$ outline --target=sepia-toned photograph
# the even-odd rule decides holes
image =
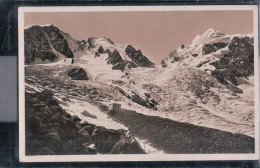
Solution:
[[[257,6],[194,6],[184,7],[164,6],[128,7],[25,7],[19,8],[19,149],[20,161],[28,162],[49,161],[148,161],[201,160],[250,160],[257,159],[259,154],[258,143],[259,139],[258,74],[258,39]]]

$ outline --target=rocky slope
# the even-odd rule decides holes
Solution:
[[[86,122],[82,122],[78,116],[72,116],[68,113],[59,105],[59,101],[53,97],[53,93],[47,90],[41,92],[31,93],[26,93],[26,155],[40,155],[71,154],[98,154],[96,153],[105,154],[141,154],[145,153],[136,140],[128,131],[122,129],[118,130],[109,129]]]

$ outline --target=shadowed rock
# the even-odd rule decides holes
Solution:
[[[236,77],[247,77],[251,75],[254,75],[254,49],[253,42],[254,42],[253,38],[245,37],[234,37],[231,41],[228,47],[230,51],[226,54],[218,61],[210,63],[212,65],[216,68],[212,73],[212,77],[213,76],[221,83],[225,85],[229,88],[233,88],[233,91],[235,88],[235,92],[242,92],[242,90],[236,87],[238,84]],[[229,81],[235,86],[230,86],[227,81]]]
[[[87,80],[89,79],[86,72],[83,68],[74,68],[68,71],[68,76],[71,77],[72,80]]]
[[[126,45],[128,46],[125,49],[125,51],[128,56],[132,61],[133,62],[139,66],[144,67],[154,67],[154,63],[153,63],[148,59],[144,56],[140,50],[136,50],[135,48],[130,45]]]
[[[70,49],[68,45],[68,43],[62,34],[62,32],[56,27],[52,25],[48,26],[33,26],[29,28],[24,30],[25,48],[25,63],[28,64],[34,62],[36,58],[37,58],[43,61],[47,60],[52,61],[54,61],[58,56],[53,50],[63,55],[68,58],[72,58],[73,57],[73,53]]]

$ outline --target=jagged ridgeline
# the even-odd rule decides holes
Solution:
[[[83,40],[81,41],[73,39],[68,33],[64,33],[58,28],[52,25],[47,25],[41,26],[36,25],[28,27],[24,30],[25,36],[25,63],[28,64],[46,63],[55,62],[65,58],[75,58],[91,53],[96,57],[98,57],[102,54],[107,54],[108,58],[106,59],[107,63],[113,65],[112,69],[119,70],[124,70],[126,66],[127,68],[146,67],[154,67],[154,63],[153,63],[146,57],[142,54],[141,50],[136,50],[133,46],[129,45],[122,45],[116,44],[108,38],[96,38],[90,37],[87,41]]]

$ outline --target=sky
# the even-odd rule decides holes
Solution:
[[[130,44],[135,48],[141,50],[143,54],[153,62],[158,64],[174,50],[183,44],[187,44],[193,40],[198,35],[202,34],[210,28],[217,30],[226,34],[246,34],[253,33],[253,11],[146,11],[140,12],[46,12],[42,13],[38,12],[24,14],[24,27],[35,24],[38,25],[52,24],[64,32],[69,33],[74,39],[81,40],[86,40],[90,37],[108,37],[114,42],[120,44]]]

